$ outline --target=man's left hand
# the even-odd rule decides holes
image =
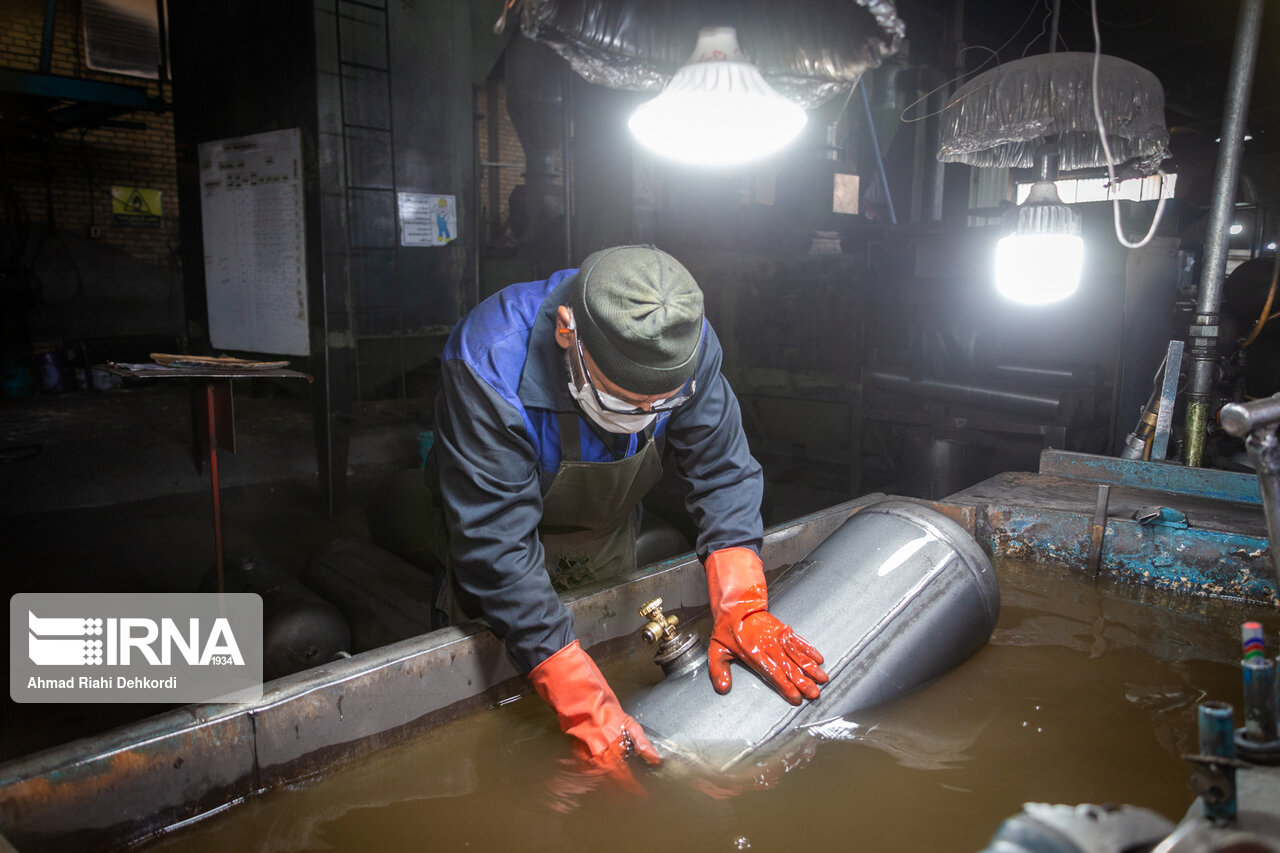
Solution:
[[[761,559],[748,548],[729,548],[711,553],[706,562],[709,591],[715,622],[708,652],[709,672],[717,693],[727,693],[733,685],[728,662],[736,659],[751,667],[792,704],[797,705],[805,698],[816,699],[829,677],[821,667],[824,658],[815,648],[767,611],[767,594]]]

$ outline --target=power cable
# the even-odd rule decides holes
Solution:
[[[1098,82],[1101,53],[1099,21],[1097,14],[1097,0],[1091,0],[1092,24],[1095,45],[1092,72],[1091,88],[1093,112],[1097,126],[1100,141],[1104,154],[1109,187],[1114,187],[1116,183],[1111,151],[1106,132],[1099,102],[1099,89]],[[1163,170],[1158,170],[1161,175],[1161,186],[1154,218],[1146,235],[1136,243],[1132,243],[1124,236],[1121,225],[1121,217],[1118,197],[1112,196],[1114,227],[1117,238],[1121,245],[1131,249],[1141,248],[1149,243],[1156,233],[1166,202]]]

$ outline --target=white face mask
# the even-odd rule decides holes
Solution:
[[[624,434],[638,433],[648,427],[656,418],[656,413],[639,415],[610,412],[602,408],[595,394],[588,388],[585,378],[581,387],[576,386],[573,380],[574,371],[570,368],[567,386],[570,393],[584,414],[603,429],[611,433]],[[571,317],[567,327],[571,331],[576,328],[574,321]],[[566,358],[572,360],[576,355],[567,353]],[[585,371],[585,363],[580,368]]]
[[[577,388],[571,378],[567,385],[571,394],[584,414],[599,426],[610,433],[628,434],[641,432],[656,419],[656,414],[632,415],[613,413],[602,409],[595,395],[583,384],[582,388]]]

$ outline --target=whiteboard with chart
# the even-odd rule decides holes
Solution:
[[[204,143],[199,148],[205,271],[210,343],[217,349],[296,355],[310,355],[300,133],[296,128]]]

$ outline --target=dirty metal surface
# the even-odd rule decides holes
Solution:
[[[1266,539],[1267,535],[1264,515],[1260,503],[1243,503],[1125,483],[1114,483],[1110,491],[1107,516],[1109,522],[1116,519],[1130,519],[1137,510],[1152,506],[1167,506],[1184,513],[1191,528]],[[1023,506],[1036,509],[1092,516],[1097,502],[1098,482],[1045,473],[1005,472],[946,498],[944,502],[964,506]]]
[[[1111,486],[1099,563],[1099,574],[1186,594],[1234,598],[1280,607],[1275,580],[1270,568],[1268,539],[1261,506],[1150,488],[1119,484]],[[993,555],[1054,564],[1083,571],[1089,560],[1090,530],[1097,502],[1098,482],[1042,473],[1006,472],[947,498],[945,502],[973,508],[978,516],[974,534]],[[1186,517],[1186,527],[1140,523],[1133,518],[1137,511],[1151,507],[1169,507]]]
[[[316,773],[338,762],[359,757],[453,718],[496,697],[521,692],[526,688],[497,638],[480,622],[470,622],[413,638],[267,683],[257,704],[188,706],[107,733],[0,764],[0,835],[22,851],[119,848],[262,791]],[[630,641],[643,623],[636,610],[645,602],[660,596],[671,613],[703,609],[709,604],[705,576],[698,558],[689,554],[643,568],[612,583],[583,588],[565,597],[583,647],[594,648]],[[883,496],[870,494],[767,530],[761,556],[769,572],[800,560],[856,511]]]
[[[69,744],[0,767],[0,832],[20,850],[96,850],[125,843],[136,829],[152,826],[157,813],[173,824],[257,791],[252,718],[235,706],[187,706],[95,739],[92,746],[84,742]]]
[[[1179,593],[1237,599],[1280,607],[1280,601],[1270,569],[1267,539],[1212,531],[1144,526],[1130,520],[1109,518],[1103,538],[1098,573],[1122,581],[1146,584]],[[1061,512],[1036,512],[1025,507],[988,507],[981,527],[980,541],[994,553],[1018,559],[1047,562],[1083,571],[1088,559],[1090,519]]]

